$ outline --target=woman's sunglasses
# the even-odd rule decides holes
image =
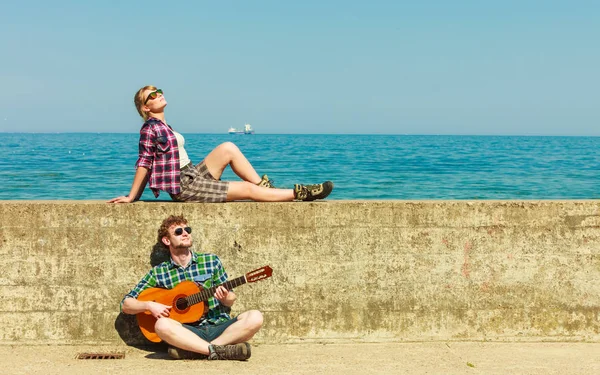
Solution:
[[[162,95],[163,93],[162,89],[157,89],[157,90],[150,93],[144,103],[146,105],[149,100],[153,100],[157,98],[159,94]]]
[[[189,234],[191,234],[192,230],[192,228],[190,227],[185,227],[183,228],[179,227],[175,229],[174,233],[177,237],[178,236],[182,235],[184,230]]]

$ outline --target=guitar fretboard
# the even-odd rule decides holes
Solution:
[[[197,304],[201,302],[206,301],[211,297],[213,297],[216,290],[219,286],[223,286],[225,288],[229,290],[236,287],[240,286],[246,283],[246,276],[244,275],[232,280],[226,282],[222,284],[217,285],[207,289],[203,289],[201,292],[190,295],[185,298],[189,306]]]

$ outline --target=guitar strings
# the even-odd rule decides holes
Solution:
[[[208,300],[214,293],[218,287],[222,285],[227,289],[230,289],[242,285],[246,283],[245,276],[240,277],[235,279],[216,286],[212,287],[208,289],[204,289],[198,293],[197,293],[184,297],[188,307],[196,304],[200,302]]]

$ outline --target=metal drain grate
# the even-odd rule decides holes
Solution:
[[[123,359],[126,355],[122,353],[79,353],[76,357],[76,359]]]

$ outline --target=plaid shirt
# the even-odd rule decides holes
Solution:
[[[150,287],[156,287],[168,289],[172,289],[182,281],[187,280],[196,282],[207,288],[226,282],[228,277],[218,256],[213,254],[204,254],[192,252],[192,256],[191,260],[187,266],[183,267],[177,264],[171,259],[160,264],[152,268],[130,292],[125,296],[121,302],[121,311],[125,297],[138,298],[141,292]],[[212,297],[208,299],[208,306],[209,310],[204,321],[198,322],[203,324],[206,322],[216,323],[230,319],[228,312],[230,308],[222,305],[216,298]]]
[[[140,131],[139,150],[139,157],[136,163],[136,168],[143,167],[150,169],[149,184],[156,198],[159,196],[159,190],[163,190],[172,194],[180,194],[180,164],[178,147],[176,138],[170,127],[160,120],[155,118],[149,118],[143,125]]]

